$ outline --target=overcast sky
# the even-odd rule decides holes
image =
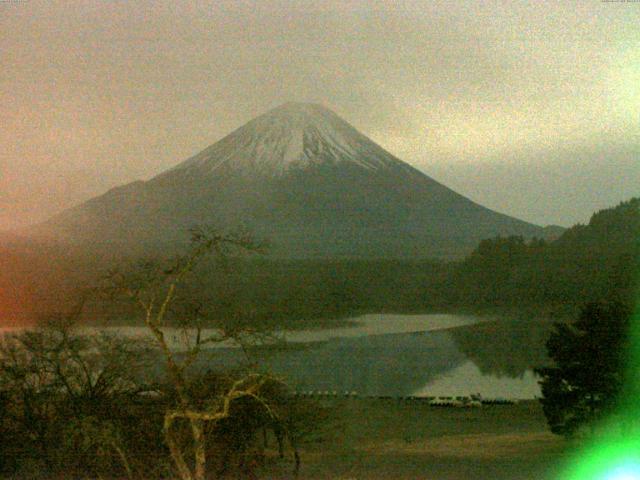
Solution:
[[[640,3],[593,0],[565,1],[300,1],[221,1],[203,2],[147,0],[56,1],[1,0],[0,13],[0,229],[35,222],[119,184],[150,177],[196,153],[255,116],[285,101],[313,101],[327,106],[392,153],[468,197],[491,208],[535,223],[568,225],[587,221],[591,212],[640,194]]]

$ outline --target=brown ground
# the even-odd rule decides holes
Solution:
[[[301,448],[302,464],[300,479],[361,480],[365,479],[502,480],[538,480],[553,479],[560,464],[570,448],[563,439],[549,433],[539,403],[532,401],[518,404],[465,409],[429,407],[425,404],[406,404],[393,400],[354,399],[335,401],[329,404],[332,414],[317,438]],[[289,474],[277,475],[272,472],[265,478],[292,478]]]

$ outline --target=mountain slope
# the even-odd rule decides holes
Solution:
[[[187,229],[195,224],[216,223],[229,227],[243,224],[257,235],[271,240],[273,256],[302,258],[319,257],[458,257],[472,250],[480,239],[498,235],[543,236],[541,228],[485,208],[458,194],[398,159],[370,140],[332,112],[318,105],[289,103],[258,117],[188,160],[146,182],[135,182],[112,190],[79,206],[66,211],[37,228],[39,234],[53,235],[60,240],[82,244],[103,245],[111,249],[154,248],[185,241]]]

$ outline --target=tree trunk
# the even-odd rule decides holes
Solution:
[[[203,420],[192,419],[191,422],[192,434],[193,432],[195,463],[195,473],[194,480],[205,480],[206,464],[206,440],[204,432],[204,424]]]
[[[173,423],[173,418],[168,412],[165,416],[164,427],[164,434],[166,443],[169,448],[170,454],[178,471],[181,480],[195,480],[188,466],[185,461],[180,447],[175,440],[170,429]]]

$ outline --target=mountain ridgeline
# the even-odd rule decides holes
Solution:
[[[186,161],[146,182],[140,181],[116,188],[65,212],[32,230],[29,234],[52,237],[62,242],[127,251],[165,250],[184,243],[190,226],[215,223],[227,227],[241,226],[271,243],[270,256],[276,258],[371,258],[400,259],[423,258],[459,258],[471,251],[480,240],[498,235],[521,235],[526,238],[543,237],[546,232],[542,228],[480,206],[398,159],[362,134],[331,111],[314,104],[287,103],[258,117]]]

